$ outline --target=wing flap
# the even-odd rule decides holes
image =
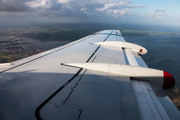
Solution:
[[[158,119],[167,120],[172,119],[176,120],[180,119],[180,114],[177,108],[175,108],[174,103],[172,106],[172,102],[168,100],[170,100],[169,98],[165,93],[163,89],[162,91],[162,87],[158,86],[154,84],[150,84],[146,82],[142,81],[138,81],[131,79],[133,88],[136,98],[138,106],[138,108],[140,112],[140,116],[142,120],[147,120]],[[129,61],[125,63],[129,63],[129,65],[140,66],[144,67],[148,67],[142,59],[138,54],[134,52],[129,50],[130,49],[125,49],[125,57],[128,57],[125,59]],[[162,96],[162,94],[158,92],[161,91],[165,94]],[[174,113],[173,113],[169,111],[170,107]],[[164,99],[168,99],[167,98],[169,99],[167,100]]]

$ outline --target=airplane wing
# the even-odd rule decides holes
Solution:
[[[10,64],[0,64],[0,120],[31,120],[35,119],[40,120],[97,120],[173,120],[180,120],[180,114],[178,110],[166,94],[163,89],[171,88],[174,86],[175,82],[172,76],[168,73],[164,71],[149,68],[145,63],[139,54],[146,54],[147,50],[141,46],[126,42],[119,30],[103,30],[63,46],[13,62]]]

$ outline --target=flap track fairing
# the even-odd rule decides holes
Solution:
[[[119,41],[107,41],[105,42],[90,43],[96,45],[101,45],[101,47],[108,47],[110,50],[111,46],[112,48],[115,47],[121,47],[125,49],[131,49],[131,50],[143,55],[147,53],[147,50],[143,47],[132,43]]]
[[[117,64],[101,63],[63,63],[60,65],[64,65],[66,66],[82,68],[97,71],[104,72],[113,74],[117,74],[122,76],[126,76],[130,77],[137,78],[140,80],[152,83],[160,86],[165,89],[169,89],[174,87],[175,83],[175,81],[174,77],[170,74],[164,71],[155,69],[148,68],[136,66],[126,65]]]

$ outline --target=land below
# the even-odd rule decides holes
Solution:
[[[178,87],[174,87],[173,89],[166,91],[166,93],[170,98],[175,105],[178,109],[180,112],[180,93]]]
[[[8,29],[0,29],[0,63],[12,62],[13,61],[27,57],[44,51],[49,49],[45,49],[43,44],[39,44],[38,42],[31,42],[34,41],[40,41],[41,43],[52,44],[52,42],[54,42],[58,45],[62,45],[67,43],[81,38],[87,35],[92,34],[98,31],[98,29],[91,29],[93,28],[87,29],[85,25],[84,27],[76,28],[77,27],[61,28],[56,27],[48,28],[43,28],[39,27],[35,28],[28,28]],[[167,35],[171,35],[175,36],[179,35],[179,33],[167,32],[161,32],[147,31],[143,29],[142,30],[122,29],[121,32],[125,38],[129,39],[130,38],[142,36],[150,36]],[[48,48],[51,49],[54,47],[59,47],[51,45],[53,46]],[[61,42],[61,44],[56,43],[57,41]],[[28,38],[32,40],[27,40]],[[103,27],[99,28],[100,29]]]

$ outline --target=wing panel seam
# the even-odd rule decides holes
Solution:
[[[49,97],[42,103],[36,108],[35,112],[35,116],[37,120],[42,120],[42,119],[40,115],[40,111],[45,104],[46,104],[57,94],[65,87],[77,76],[80,75],[78,74],[82,71],[82,67],[81,69],[79,69],[77,73],[63,85],[58,89],[51,95],[49,96],[51,97]],[[86,62],[90,62],[89,61],[97,51],[100,47],[99,45],[96,49]],[[103,40],[103,42],[107,40],[107,38],[111,35],[113,31]]]

